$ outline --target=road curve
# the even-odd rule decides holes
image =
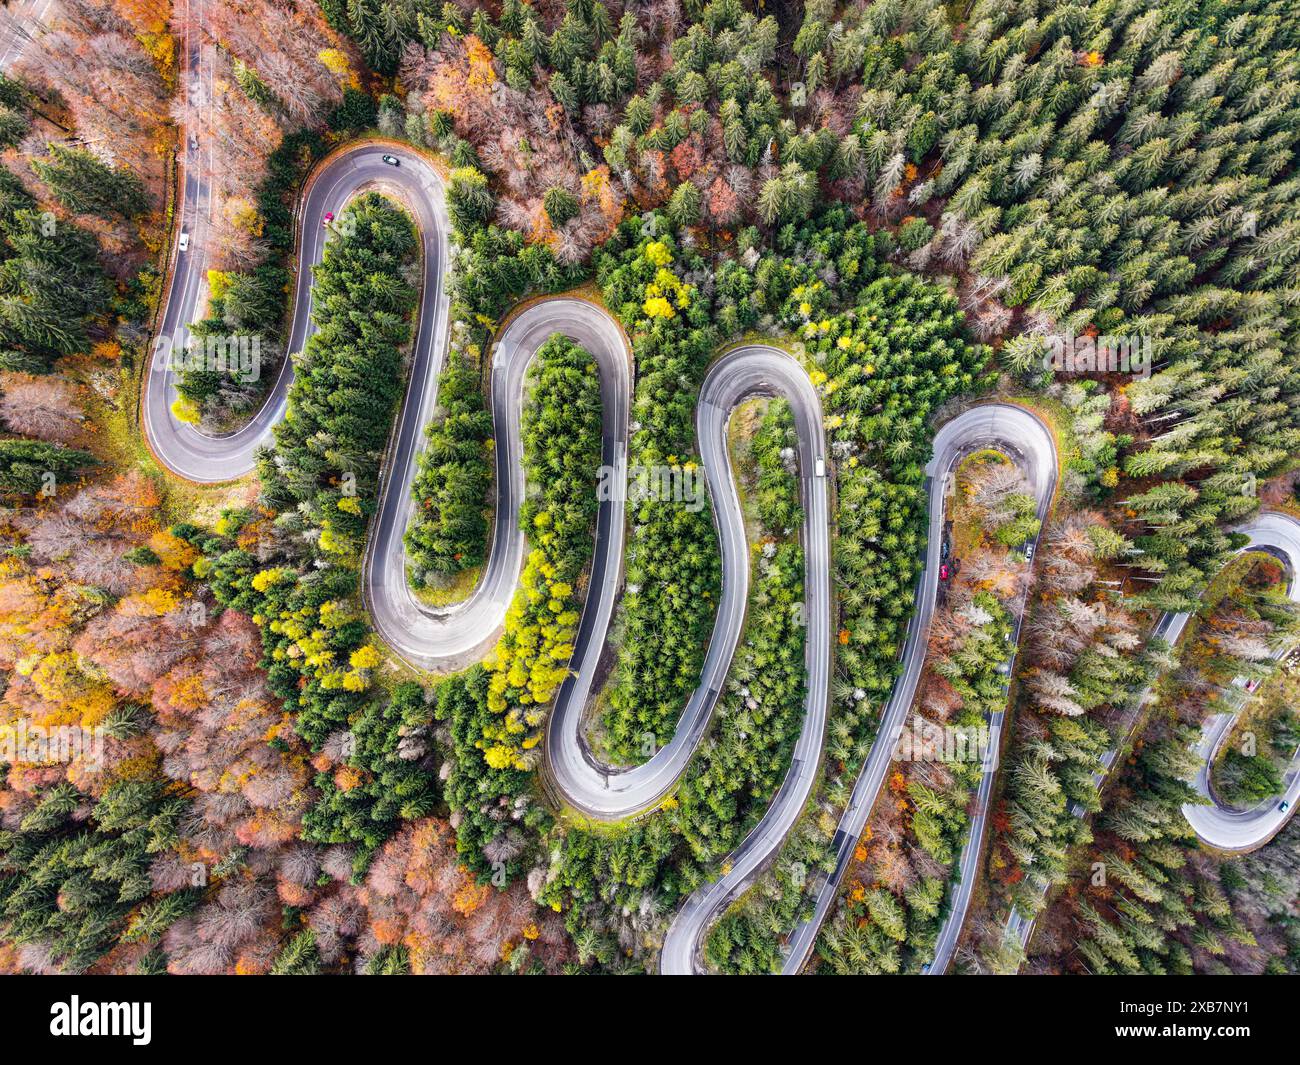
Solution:
[[[805,370],[790,356],[771,347],[749,346],[730,351],[712,366],[702,386],[696,416],[698,442],[708,481],[723,555],[723,596],[701,687],[693,696],[672,743],[656,756],[679,775],[704,730],[723,682],[742,627],[749,578],[748,555],[742,516],[727,450],[727,425],[733,409],[751,396],[781,394],[790,402],[797,430],[803,525],[806,689],[803,724],[793,752],[790,769],[761,820],[728,859],[729,872],[691,895],[677,914],[666,935],[659,966],[664,974],[686,974],[696,971],[699,948],[714,920],[746,887],[776,853],[800,815],[816,783],[826,723],[830,673],[830,552],[827,478],[816,475],[818,460],[825,457],[820,400]]]
[[[1300,798],[1300,750],[1293,758],[1284,780],[1284,794],[1270,799],[1251,810],[1239,811],[1220,804],[1210,786],[1209,776],[1213,758],[1231,731],[1231,726],[1248,693],[1239,682],[1238,712],[1213,715],[1203,723],[1201,739],[1196,749],[1201,763],[1192,783],[1207,804],[1185,804],[1181,810],[1198,837],[1205,844],[1227,852],[1244,853],[1264,845],[1278,833],[1292,815]],[[1287,567],[1288,595],[1294,603],[1300,601],[1300,520],[1277,511],[1262,511],[1233,530],[1249,537],[1242,551],[1264,551],[1277,557]],[[1173,645],[1178,644],[1191,613],[1162,614],[1151,632]],[[1013,909],[1006,922],[1006,934],[1018,938],[1023,947],[1028,945],[1036,920]],[[1104,769],[1093,777],[1100,788],[1116,759],[1119,748],[1112,748],[1102,758]],[[1085,811],[1076,805],[1071,809],[1076,817],[1084,816]],[[1150,691],[1146,690],[1139,699],[1144,702]],[[1285,799],[1288,809],[1278,808]]]
[[[558,297],[534,303],[509,322],[494,347],[491,374],[491,407],[493,416],[496,472],[495,520],[491,550],[479,582],[469,598],[450,608],[436,609],[419,602],[407,581],[403,535],[416,506],[410,492],[427,422],[435,412],[440,354],[427,379],[412,377],[397,433],[391,448],[378,512],[370,528],[363,578],[363,596],[377,631],[394,651],[411,664],[426,670],[462,666],[490,651],[512,600],[525,555],[525,538],[519,527],[519,514],[526,490],[522,458],[521,420],[527,370],[538,349],[557,332],[571,338],[592,355],[599,371],[602,412],[602,464],[625,471],[632,367],[626,341],[616,321],[600,307],[581,299]],[[590,661],[589,680],[603,646],[616,593],[623,549],[624,503],[621,494],[601,503],[597,521],[595,560],[573,661]]]
[[[1213,715],[1203,723],[1201,741],[1197,749],[1202,762],[1193,783],[1210,805],[1183,805],[1182,812],[1202,842],[1223,851],[1246,852],[1264,844],[1280,831],[1300,798],[1300,751],[1296,752],[1285,778],[1283,795],[1271,798],[1249,810],[1239,810],[1220,804],[1211,787],[1209,777],[1214,758],[1228,737],[1236,717],[1253,692],[1239,683],[1238,707],[1234,712]],[[1300,522],[1286,514],[1270,511],[1261,513],[1238,530],[1250,538],[1243,551],[1263,550],[1277,557],[1286,566],[1288,595],[1293,602],[1300,603]],[[1175,617],[1176,632],[1172,638],[1177,640],[1189,615],[1183,613]],[[1277,658],[1289,651],[1290,647],[1278,649]],[[1288,809],[1279,809],[1284,800]]]
[[[321,223],[328,212],[338,218],[352,197],[371,189],[392,194],[414,215],[422,245],[423,286],[406,396],[384,467],[378,511],[371,525],[364,562],[362,594],[378,632],[398,655],[422,669],[461,665],[489,651],[501,627],[522,566],[525,542],[517,521],[524,490],[520,422],[525,372],[536,350],[555,332],[570,336],[592,354],[600,370],[605,462],[625,469],[631,379],[630,352],[616,321],[603,309],[579,299],[552,298],[530,306],[511,321],[494,348],[491,391],[496,447],[497,500],[493,547],[482,576],[468,600],[441,611],[420,603],[407,583],[403,535],[415,508],[410,491],[427,424],[436,411],[438,379],[445,359],[449,304],[444,278],[451,258],[443,183],[428,159],[392,144],[363,144],[329,158],[313,176],[300,208],[294,307],[286,352],[301,353],[312,332],[312,267],[319,263],[332,231]],[[209,483],[231,480],[253,470],[257,450],[271,442],[273,427],[282,419],[293,374],[292,359],[285,357],[267,399],[246,426],[231,434],[213,435],[176,420],[170,409],[177,396],[171,352],[183,350],[204,284],[209,190],[196,168],[187,168],[180,228],[190,234],[190,251],[178,252],[160,332],[142,398],[142,423],[154,455],[172,472],[190,481]],[[598,530],[597,557],[622,563],[623,503],[618,499],[602,507]],[[604,640],[614,590],[602,585],[598,606],[604,625],[583,625]],[[384,155],[398,158],[400,166],[385,164]]]
[[[875,745],[861,773],[834,838],[837,861],[835,873],[820,884],[813,918],[794,929],[783,972],[797,974],[811,953],[818,930],[835,901],[839,884],[891,763],[895,738],[907,717],[921,674],[937,589],[945,481],[964,456],[988,446],[1003,451],[1024,470],[1032,483],[1040,519],[1046,514],[1056,483],[1056,458],[1052,437],[1041,421],[1024,409],[1010,404],[986,404],[972,408],[945,424],[934,438],[934,456],[926,469],[930,507],[926,564],[919,583],[917,603],[903,653],[904,669],[886,706]],[[819,718],[807,713],[791,770],[764,819],[729,859],[730,872],[690,897],[668,931],[661,957],[661,972],[673,974],[698,972],[704,937],[721,912],[743,892],[766,865],[797,820],[815,784],[824,720],[824,704]],[[970,859],[964,850],[961,866],[974,863],[988,805],[982,801],[971,831]],[[960,907],[964,914],[973,877],[966,875]],[[994,767],[989,767],[981,784],[981,798],[991,786]],[[959,928],[956,902],[951,910]],[[1000,729],[1000,714],[990,725]]]
[[[688,703],[673,740],[644,765],[624,770],[596,764],[581,737],[582,723],[613,612],[623,560],[628,429],[632,368],[627,342],[614,318],[585,300],[560,297],[534,302],[511,320],[493,347],[491,378],[497,490],[492,552],[469,599],[451,608],[435,609],[418,601],[407,580],[403,534],[415,510],[410,491],[428,420],[436,414],[437,386],[446,351],[448,300],[443,280],[450,256],[443,187],[431,164],[415,154],[390,145],[362,145],[329,159],[310,182],[301,210],[294,312],[287,351],[300,352],[311,334],[311,267],[320,261],[331,231],[320,224],[327,211],[339,216],[350,198],[370,188],[394,193],[415,216],[423,244],[423,291],[406,396],[381,479],[379,507],[368,534],[361,591],[376,630],[399,657],[426,670],[461,666],[491,649],[514,593],[526,549],[518,518],[525,490],[520,422],[528,367],[543,342],[560,332],[591,352],[599,369],[602,406],[602,464],[617,473],[598,514],[592,575],[572,661],[573,670],[558,694],[544,745],[550,779],[560,799],[595,819],[617,820],[653,807],[675,786],[707,728],[743,626],[748,592],[748,548],[725,440],[727,419],[737,403],[752,395],[781,393],[790,399],[798,428],[805,511],[816,533],[805,536],[810,659],[809,722],[796,757],[806,764],[804,793],[810,788],[820,748],[829,678],[829,509],[825,479],[811,476],[824,453],[820,402],[806,372],[789,355],[770,347],[745,347],[721,357],[707,376],[697,411],[697,430],[723,556],[722,598],[699,686]],[[168,338],[148,375],[141,417],[153,452],[172,472],[195,482],[220,482],[247,473],[285,409],[293,362],[286,358],[267,400],[245,429],[217,437],[175,420],[169,408],[177,396],[169,352],[185,343],[186,325],[196,314],[203,279],[207,186],[194,176],[186,184],[181,218],[191,237],[190,251],[178,254],[160,335]],[[401,160],[397,168],[382,162],[385,153]]]
[[[188,480],[203,483],[225,482],[252,470],[258,448],[270,443],[272,430],[284,414],[288,389],[293,377],[292,361],[286,354],[267,399],[246,426],[235,432],[215,436],[176,419],[169,408],[177,397],[172,352],[181,352],[188,338],[188,324],[195,319],[205,280],[208,184],[187,167],[180,228],[190,234],[190,251],[177,253],[163,319],[143,389],[141,416],[148,443],[158,460],[172,472]],[[447,258],[447,227],[442,212],[441,182],[431,165],[420,156],[389,147],[364,144],[327,160],[311,183],[301,209],[297,254],[298,267],[293,316],[285,352],[300,353],[315,328],[310,318],[312,267],[320,262],[330,232],[320,224],[327,211],[339,215],[350,198],[370,187],[393,190],[416,216],[423,242],[425,282],[411,373],[412,382],[434,379],[443,347],[434,341],[445,333],[447,299],[441,284]],[[401,157],[401,167],[391,167],[381,161],[385,152]]]
[[[445,358],[449,305],[444,279],[450,256],[443,184],[433,167],[424,157],[391,145],[363,144],[328,159],[312,179],[301,206],[294,308],[286,352],[301,353],[312,332],[312,267],[320,262],[331,231],[321,223],[328,212],[339,218],[352,197],[371,189],[392,194],[414,215],[422,245],[423,287],[405,400],[384,468],[378,512],[371,526],[364,563],[362,592],[378,632],[400,656],[422,669],[462,663],[489,650],[501,626],[522,564],[524,541],[517,522],[523,492],[519,420],[525,370],[535,351],[553,332],[565,332],[593,353],[601,369],[606,448],[625,448],[630,369],[626,345],[616,323],[601,309],[581,300],[549,300],[528,308],[511,323],[495,348],[492,399],[497,438],[497,512],[493,551],[473,595],[453,608],[437,610],[419,603],[407,583],[402,537],[415,506],[409,495],[427,424],[435,412],[438,380]],[[207,184],[197,177],[187,173],[181,227],[191,234],[190,251],[178,253],[160,334],[142,400],[142,419],[153,454],[172,472],[191,481],[211,483],[242,476],[253,468],[258,449],[270,443],[274,426],[282,419],[293,374],[291,357],[284,360],[266,401],[245,427],[231,434],[213,435],[176,420],[169,409],[177,396],[170,352],[184,347],[188,323],[196,317],[205,269]],[[622,508],[611,520],[603,514],[602,533],[617,533],[614,555],[621,558]],[[384,154],[399,158],[399,167],[383,163]]]
[[[819,929],[834,904],[840,884],[891,765],[896,738],[907,720],[924,665],[929,630],[935,607],[944,516],[945,481],[967,454],[989,447],[1007,455],[1029,478],[1040,519],[1045,518],[1057,481],[1057,460],[1052,434],[1037,416],[1022,407],[999,402],[974,406],[943,425],[935,435],[932,459],[926,468],[929,503],[929,522],[925,564],[920,579],[916,604],[903,652],[903,670],[885,707],[876,738],[832,841],[836,854],[835,872],[819,887],[813,917],[796,927],[789,943],[783,973],[797,974],[811,956]],[[937,947],[944,954],[950,954],[968,906],[988,811],[988,799],[996,769],[996,761],[985,768],[967,841],[959,860],[960,878]],[[990,719],[990,729],[995,737],[1001,734],[1002,712]],[[941,971],[942,965],[932,964],[931,971]]]

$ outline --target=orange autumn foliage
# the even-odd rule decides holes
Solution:
[[[480,886],[467,878],[460,888],[455,892],[452,905],[454,910],[464,916],[468,916],[484,904],[487,899],[490,890],[489,886]]]
[[[337,788],[341,791],[350,791],[361,785],[364,779],[362,772],[353,766],[347,765],[341,767],[334,773],[334,781]]]
[[[491,53],[479,38],[471,34],[464,39],[463,50],[458,57],[445,52],[430,81],[429,87],[431,102],[436,109],[446,111],[459,118],[468,120],[480,108],[488,106],[492,87],[495,80]]]

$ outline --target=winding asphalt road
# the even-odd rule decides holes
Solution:
[[[710,659],[719,647],[718,674],[693,697],[672,744],[661,755],[682,744],[672,757],[683,767],[702,734],[738,640],[748,589],[748,554],[740,508],[727,451],[726,428],[733,409],[750,396],[779,393],[787,398],[793,411],[798,440],[801,498],[805,519],[801,535],[805,559],[806,681],[804,719],[787,774],[764,816],[729,858],[727,873],[691,894],[669,928],[661,954],[661,971],[667,975],[697,972],[700,947],[714,920],[773,858],[800,815],[816,784],[826,722],[830,673],[830,576],[829,509],[826,477],[816,475],[818,459],[825,459],[820,400],[805,370],[792,357],[770,347],[744,347],[728,353],[713,365],[703,384],[696,416],[697,434],[723,550],[723,603],[709,650]]]
[[[1045,519],[1057,477],[1055,453],[1050,434],[1037,418],[1020,408],[993,404],[975,407],[943,426],[935,438],[933,459],[927,467],[930,491],[930,534],[918,605],[904,651],[904,669],[884,713],[880,735],[889,741],[874,745],[835,836],[836,870],[819,891],[814,917],[794,930],[783,972],[796,974],[810,957],[819,928],[834,903],[842,876],[881,788],[899,731],[906,719],[925,659],[925,647],[936,597],[938,545],[942,536],[944,486],[946,477],[969,452],[990,446],[1010,456],[1030,478],[1038,504],[1037,517]],[[1280,831],[1300,800],[1300,751],[1296,752],[1285,779],[1285,792],[1246,811],[1220,805],[1209,784],[1209,768],[1237,718],[1235,712],[1216,715],[1205,722],[1198,751],[1203,763],[1193,783],[1207,804],[1185,804],[1182,811],[1199,838],[1216,849],[1240,853],[1260,847]],[[992,788],[998,769],[996,757],[986,761],[968,834],[958,862],[957,883],[927,972],[940,975],[951,961],[968,909],[982,853]],[[1300,603],[1300,522],[1286,514],[1265,511],[1237,529],[1250,538],[1243,550],[1266,550],[1287,564],[1289,598]],[[1179,640],[1190,614],[1162,615],[1154,632],[1172,645]],[[1033,923],[1013,914],[1008,928],[1027,943]],[[989,719],[994,755],[1006,712],[1000,710]],[[1013,639],[1018,644],[1023,612],[1023,600]],[[1117,754],[1110,750],[1104,760],[1108,771]],[[1238,703],[1245,703],[1250,694],[1242,685]],[[1014,655],[1007,665],[1008,676],[1014,665]]]
[[[196,318],[204,287],[207,261],[204,253],[210,228],[210,190],[207,182],[187,166],[180,228],[190,233],[190,250],[177,253],[170,290],[142,401],[142,416],[147,437],[154,454],[171,472],[194,482],[213,483],[234,479],[252,470],[258,448],[270,443],[272,430],[283,416],[292,373],[292,359],[283,359],[267,399],[245,427],[229,434],[213,435],[174,418],[170,406],[176,400],[174,359],[179,358],[188,339],[188,324]],[[327,211],[338,216],[351,197],[371,187],[395,192],[416,215],[422,232],[426,279],[412,369],[412,387],[425,388],[431,375],[435,382],[442,346],[433,342],[439,328],[445,333],[446,299],[441,282],[446,255],[445,224],[439,225],[435,205],[441,203],[441,183],[434,169],[421,157],[406,152],[399,167],[390,167],[380,160],[388,147],[365,145],[334,157],[316,174],[301,208],[297,257],[299,266],[287,352],[300,353],[315,328],[311,318],[311,268],[320,262],[331,231],[320,223]],[[192,158],[197,149],[186,149]]]
[[[448,300],[443,281],[450,257],[443,185],[427,159],[393,145],[362,145],[328,159],[309,183],[300,208],[295,301],[287,352],[300,353],[311,334],[311,267],[319,262],[333,229],[320,224],[328,211],[340,218],[348,200],[369,188],[394,195],[414,214],[422,239],[423,292],[405,402],[390,446],[364,561],[362,594],[378,632],[398,655],[421,669],[456,668],[491,650],[515,590],[526,549],[517,519],[526,489],[522,464],[521,417],[528,366],[541,345],[556,332],[568,336],[592,354],[599,369],[602,405],[602,464],[618,474],[599,509],[593,569],[572,662],[574,670],[557,695],[545,746],[550,778],[562,800],[595,819],[617,820],[653,807],[674,787],[708,725],[743,625],[748,589],[748,552],[726,447],[726,418],[749,395],[780,392],[790,398],[799,431],[802,470],[812,472],[823,457],[820,402],[806,374],[791,357],[773,348],[744,348],[720,358],[702,389],[697,416],[703,464],[714,499],[726,502],[713,508],[723,555],[722,601],[700,681],[671,743],[640,767],[624,770],[599,765],[586,749],[581,728],[620,587],[624,544],[628,425],[632,370],[630,350],[618,324],[601,308],[576,298],[552,298],[529,305],[508,323],[493,350],[491,384],[496,466],[496,504],[492,551],[471,597],[450,608],[436,609],[419,602],[408,583],[403,535],[415,508],[409,491],[428,422],[437,414],[437,384],[447,348]],[[142,398],[142,421],[154,455],[173,473],[197,482],[222,482],[248,473],[284,413],[293,361],[286,357],[264,405],[240,431],[218,437],[176,420],[170,409],[176,395],[171,353],[183,349],[202,297],[212,203],[197,147],[189,145],[179,228],[189,233],[190,250],[178,252],[154,360]],[[829,541],[826,479],[804,475],[805,509],[819,532],[807,540],[809,646],[821,649],[810,661],[810,710],[817,742],[808,755],[816,766],[829,680]],[[202,93],[202,52],[187,45],[187,92]],[[397,168],[382,162],[386,153],[401,160]]]
[[[947,479],[965,456],[988,447],[1007,454],[1029,478],[1040,519],[1045,517],[1056,484],[1057,466],[1053,437],[1040,420],[1022,407],[992,402],[971,408],[942,426],[934,439],[932,459],[926,468],[929,503],[929,522],[925,564],[919,583],[916,605],[903,652],[903,670],[885,707],[876,740],[861,771],[833,839],[836,869],[818,888],[813,918],[797,926],[790,940],[783,973],[796,974],[811,956],[820,927],[834,904],[840,884],[892,763],[896,742],[908,717],[925,662],[929,630],[936,603]],[[969,900],[988,811],[987,800],[996,770],[996,759],[986,765],[967,842],[959,862],[961,876],[940,939],[940,949],[947,954],[956,940]],[[1000,736],[1002,712],[990,719],[990,733]]]
[[[524,492],[520,419],[526,370],[538,348],[555,332],[566,334],[593,353],[601,373],[605,462],[626,467],[627,414],[631,385],[630,353],[617,323],[599,307],[578,299],[550,299],[526,308],[507,327],[496,346],[492,366],[492,408],[496,435],[497,501],[493,550],[471,597],[451,608],[435,609],[418,601],[407,582],[402,538],[415,506],[409,494],[428,421],[436,414],[438,380],[445,358],[449,308],[444,279],[450,255],[443,185],[432,165],[419,155],[388,144],[362,145],[330,158],[313,177],[300,207],[296,291],[287,352],[300,353],[315,329],[311,318],[312,274],[335,227],[321,224],[327,212],[339,218],[352,197],[372,189],[395,197],[413,214],[421,235],[423,286],[406,397],[385,465],[378,511],[371,527],[364,564],[363,595],[378,632],[401,657],[421,668],[443,668],[481,656],[493,645],[514,592],[525,550],[517,519]],[[178,253],[160,335],[142,399],[142,419],[153,454],[172,472],[194,482],[216,483],[242,476],[254,467],[257,450],[271,442],[273,428],[284,415],[293,362],[285,358],[266,401],[243,429],[217,436],[175,419],[170,408],[176,397],[172,352],[183,348],[203,290],[209,199],[208,184],[187,172],[181,227],[190,233],[190,250]],[[620,499],[602,508],[598,530],[598,555],[622,561],[623,506]],[[600,600],[601,609],[612,609],[612,590]],[[385,154],[400,159],[397,167],[382,162]],[[599,628],[601,643],[609,621]]]
[[[575,647],[572,674],[560,690],[548,732],[546,753],[552,781],[561,799],[595,819],[617,820],[655,806],[675,785],[705,731],[742,628],[748,589],[748,553],[725,444],[726,417],[743,397],[779,391],[791,399],[799,429],[803,469],[812,471],[822,457],[820,404],[806,374],[790,357],[772,348],[744,348],[721,359],[703,390],[697,417],[706,474],[715,497],[730,501],[714,511],[723,551],[723,597],[698,690],[690,700],[674,740],[643,766],[622,770],[596,764],[581,737],[581,725],[620,585],[624,543],[628,424],[632,371],[629,347],[618,325],[603,309],[583,300],[559,297],[530,304],[507,324],[492,352],[491,394],[496,462],[496,505],[492,551],[471,597],[450,608],[436,609],[418,601],[407,580],[403,535],[414,510],[410,489],[428,421],[437,414],[437,383],[446,353],[448,300],[443,281],[450,254],[442,183],[427,159],[393,145],[363,145],[328,159],[312,178],[300,207],[295,303],[287,351],[300,353],[311,334],[311,272],[334,229],[320,224],[327,211],[339,218],[349,199],[370,188],[391,194],[413,213],[422,238],[423,289],[407,392],[382,476],[379,505],[366,547],[362,592],[376,629],[397,654],[420,669],[458,668],[491,650],[515,591],[526,548],[517,520],[525,491],[520,424],[528,366],[543,342],[560,332],[590,351],[599,368],[602,405],[602,464],[618,473],[615,490],[599,507],[592,577]],[[222,482],[248,473],[285,410],[293,360],[286,358],[263,406],[239,432],[217,436],[176,420],[169,409],[176,398],[171,352],[183,348],[203,291],[212,196],[199,165],[188,166],[179,227],[190,234],[189,251],[178,251],[156,353],[142,398],[142,421],[154,455],[173,473],[195,482]],[[824,723],[824,692],[828,683],[829,553],[825,478],[806,478],[807,514],[819,516],[821,532],[807,548],[811,567],[822,576],[809,582],[810,643],[824,648],[815,672],[823,693],[817,735]],[[201,52],[187,51],[191,92],[201,84]],[[385,153],[401,160],[397,168],[382,162]]]
[[[1202,764],[1193,783],[1200,794],[1209,801],[1209,805],[1184,805],[1181,810],[1198,837],[1211,846],[1224,851],[1242,852],[1254,849],[1269,840],[1281,830],[1300,798],[1300,751],[1296,752],[1285,778],[1283,795],[1272,798],[1249,810],[1240,810],[1221,804],[1212,791],[1209,776],[1214,757],[1227,739],[1237,715],[1253,695],[1253,691],[1239,681],[1235,712],[1213,715],[1202,725],[1202,739],[1198,749]],[[1243,550],[1263,550],[1278,557],[1286,566],[1288,595],[1293,602],[1300,603],[1300,521],[1280,512],[1262,512],[1240,530],[1251,539]],[[1189,615],[1176,615],[1174,641],[1180,636]],[[1280,658],[1292,648],[1279,648],[1276,657]],[[1284,800],[1288,809],[1280,809]]]
[[[369,188],[388,193],[412,211],[421,233],[424,282],[407,394],[390,448],[365,558],[363,594],[377,630],[399,656],[424,669],[456,668],[492,647],[514,593],[526,546],[517,519],[524,494],[520,424],[527,367],[544,340],[559,332],[580,343],[598,362],[602,400],[602,461],[622,487],[600,504],[592,575],[568,679],[557,697],[545,743],[548,776],[562,800],[595,819],[616,821],[652,808],[674,787],[708,726],[743,626],[749,583],[748,550],[726,442],[726,425],[735,406],[753,395],[780,394],[790,400],[798,432],[804,525],[807,689],[804,722],[787,776],[762,819],[728,860],[728,872],[690,897],[669,928],[660,963],[664,973],[698,972],[701,943],[712,924],[770,862],[805,807],[815,785],[826,722],[830,666],[830,561],[828,483],[814,472],[824,453],[819,398],[796,360],[772,347],[751,346],[730,351],[713,365],[701,389],[695,422],[723,559],[722,599],[701,677],[672,741],[641,767],[623,770],[597,764],[582,739],[582,725],[620,584],[624,543],[628,413],[633,368],[627,342],[612,317],[591,303],[561,296],[527,306],[507,325],[493,351],[491,389],[497,464],[495,525],[491,556],[471,597],[455,607],[438,610],[418,602],[408,585],[402,537],[414,507],[409,491],[427,424],[437,413],[437,380],[447,352],[448,300],[443,281],[450,257],[443,185],[427,159],[396,146],[364,144],[330,158],[312,179],[301,205],[294,314],[287,350],[300,353],[311,333],[311,266],[319,262],[331,231],[320,224],[327,211],[339,216],[349,200]],[[1036,418],[1020,407],[991,403],[972,408],[940,428],[927,470],[930,499],[929,543],[900,678],[885,709],[881,729],[836,832],[837,869],[819,888],[814,917],[795,930],[784,971],[796,973],[806,960],[882,784],[921,674],[936,592],[944,481],[965,454],[989,446],[1007,453],[1029,475],[1042,517],[1053,492],[1057,469],[1050,435]],[[216,436],[175,420],[169,408],[177,396],[169,352],[183,346],[203,292],[212,203],[202,146],[189,145],[180,218],[191,247],[177,254],[156,351],[143,391],[141,417],[148,442],[161,463],[180,477],[210,484],[248,473],[285,409],[293,362],[285,358],[264,405],[240,431]],[[1191,807],[1188,816],[1206,841],[1227,849],[1247,849],[1271,837],[1285,820],[1274,804],[1246,813]],[[941,971],[959,934],[980,853],[995,766],[987,766],[933,971]],[[1259,541],[1285,553],[1294,574],[1300,556],[1300,526],[1287,517],[1264,515]],[[188,91],[203,91],[202,50],[186,41]],[[1230,723],[1207,723],[1207,752],[1220,742]],[[1292,805],[1300,792],[1300,773],[1293,769],[1287,781]],[[1186,617],[1161,623],[1180,632]],[[384,153],[399,157],[400,167],[383,163]],[[989,721],[996,736],[1002,714]]]
[[[783,395],[789,400],[797,429],[804,515],[806,651],[808,678],[805,726],[794,759],[808,763],[807,773],[785,783],[794,791],[811,786],[824,727],[829,674],[829,509],[826,479],[815,475],[818,459],[825,460],[820,402],[806,371],[789,355],[772,347],[750,346],[730,351],[713,364],[702,386],[696,411],[697,435],[722,556],[722,587],[720,604],[699,684],[687,703],[672,740],[640,767],[614,770],[595,761],[582,738],[582,720],[600,655],[617,580],[617,560],[601,553],[619,545],[598,536],[595,574],[608,574],[602,584],[593,577],[582,628],[586,631],[588,614],[596,618],[590,631],[579,632],[574,672],[561,688],[548,730],[546,748],[549,774],[565,800],[589,816],[604,820],[620,819],[653,807],[674,787],[703,736],[723,687],[743,626],[749,589],[749,551],[727,446],[727,425],[731,414],[742,401],[757,395]],[[590,595],[601,596],[594,610]],[[748,842],[742,850],[759,850]]]
[[[1209,776],[1214,757],[1230,733],[1233,721],[1251,693],[1239,682],[1238,709],[1231,713],[1213,715],[1203,723],[1201,740],[1196,750],[1202,762],[1192,783],[1207,804],[1185,804],[1181,810],[1201,841],[1224,852],[1244,853],[1264,845],[1277,834],[1293,814],[1300,797],[1300,750],[1296,751],[1284,780],[1285,792],[1249,810],[1237,810],[1219,803],[1211,788]],[[1250,538],[1242,551],[1263,551],[1274,555],[1286,565],[1289,598],[1300,603],[1300,523],[1288,514],[1264,510],[1235,529]],[[1191,613],[1165,613],[1152,631],[1172,646],[1180,640]],[[1036,921],[1012,909],[1005,930],[1027,947]],[[1119,748],[1111,748],[1102,758],[1103,770],[1092,777],[1099,788],[1115,763]],[[1078,818],[1086,812],[1076,804],[1071,811]],[[1150,689],[1138,700],[1145,701]],[[1279,657],[1289,649],[1279,649]]]
[[[530,305],[509,323],[496,344],[492,359],[491,392],[496,468],[496,504],[492,549],[478,583],[469,598],[450,608],[436,609],[419,602],[407,581],[403,535],[416,507],[409,492],[428,420],[435,413],[437,380],[442,354],[430,358],[426,377],[413,376],[390,454],[379,509],[371,527],[364,572],[363,594],[378,632],[401,657],[423,669],[460,668],[491,650],[516,589],[525,554],[525,538],[519,527],[519,512],[525,495],[521,427],[527,370],[538,349],[557,332],[577,342],[594,357],[599,373],[602,408],[602,464],[614,469],[625,469],[632,358],[618,324],[601,308],[584,300],[560,297]],[[624,503],[620,497],[602,502],[597,519],[595,564],[575,650],[575,662],[590,659],[593,672],[612,614],[623,547]],[[426,285],[442,282],[426,272]],[[445,300],[439,309],[445,320]],[[448,232],[443,220],[438,231]]]

